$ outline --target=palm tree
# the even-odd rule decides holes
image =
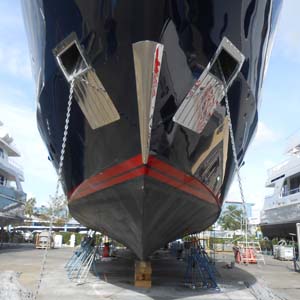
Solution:
[[[241,229],[243,218],[243,212],[240,208],[239,210],[236,205],[229,205],[226,209],[221,215],[218,222],[222,227],[223,229],[228,230],[234,230]]]
[[[31,219],[32,214],[33,216],[35,206],[36,204],[36,199],[33,197],[32,197],[28,199],[25,204],[25,215],[28,215]]]

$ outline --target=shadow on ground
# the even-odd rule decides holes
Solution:
[[[233,291],[246,289],[253,285],[256,281],[255,277],[249,273],[239,268],[225,269],[226,263],[221,261],[216,261],[217,277],[217,281],[221,290],[211,289],[198,289],[194,290],[184,285],[184,277],[186,266],[184,260],[178,260],[172,256],[166,251],[160,251],[155,253],[151,260],[152,264],[152,289],[134,288],[134,255],[128,251],[123,251],[118,254],[116,258],[111,261],[102,262],[98,260],[96,268],[98,274],[101,280],[118,287],[145,295],[153,299],[158,300],[162,299],[166,300],[179,299],[199,295],[208,295],[219,294]]]
[[[21,252],[35,249],[34,244],[26,243],[28,244],[21,243],[23,244],[14,244],[2,243],[4,244],[0,244],[0,255],[1,253],[14,252]]]

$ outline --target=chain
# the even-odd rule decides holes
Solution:
[[[225,101],[226,111],[229,123],[229,126],[230,138],[233,154],[235,166],[235,170],[237,175],[240,193],[241,198],[243,207],[244,215],[245,219],[244,220],[245,232],[245,236],[246,248],[248,245],[248,221],[244,193],[243,188],[238,161],[237,156],[236,148],[233,131],[230,111],[228,98],[227,93],[228,89],[225,77],[220,63],[218,59],[218,65],[221,75],[224,86],[225,92]]]
[[[72,102],[74,87],[75,78],[72,78],[70,85],[69,98],[67,106],[67,110],[64,129],[62,145],[60,156],[58,172],[58,177],[56,187],[55,196],[55,200],[58,198],[59,188],[61,180],[62,171],[65,154],[65,150],[67,141],[67,139],[69,128],[70,117]],[[50,240],[53,227],[54,215],[54,208],[52,204],[51,211],[51,217],[49,227],[47,245],[45,249],[41,266],[40,274],[35,292],[32,300],[36,300],[41,286],[43,277],[44,277],[45,269],[48,253],[48,247],[51,247],[51,240]]]

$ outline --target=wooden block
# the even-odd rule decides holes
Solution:
[[[144,280],[147,281],[151,281],[151,274],[135,274],[135,281],[140,281]]]
[[[152,273],[151,262],[147,261],[148,262],[142,261],[136,261],[135,264],[135,287],[146,288],[151,288],[151,277]]]
[[[142,261],[136,261],[135,264],[135,273],[152,274],[151,262],[147,261],[148,262]]]
[[[142,288],[151,288],[152,285],[151,280],[136,280],[135,283],[135,287]]]

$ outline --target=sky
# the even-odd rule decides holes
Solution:
[[[267,174],[267,169],[285,159],[284,151],[288,142],[288,138],[295,133],[300,131],[300,45],[300,29],[299,22],[300,0],[283,0],[283,5],[268,69],[261,94],[262,100],[259,112],[259,120],[257,132],[244,158],[245,164],[241,169],[241,174],[246,201],[255,204],[253,215],[257,215],[263,204],[263,200],[266,193],[264,186]],[[32,77],[28,48],[19,0],[0,0],[0,119],[7,127],[14,138],[16,144],[22,155],[18,160],[23,166],[25,175],[24,190],[29,196],[35,196],[39,205],[48,203],[49,195],[54,195],[57,177],[52,165],[47,159],[48,154],[37,130],[35,113],[36,107],[35,84]],[[234,181],[227,196],[227,201],[239,201],[240,197],[237,183]]]

